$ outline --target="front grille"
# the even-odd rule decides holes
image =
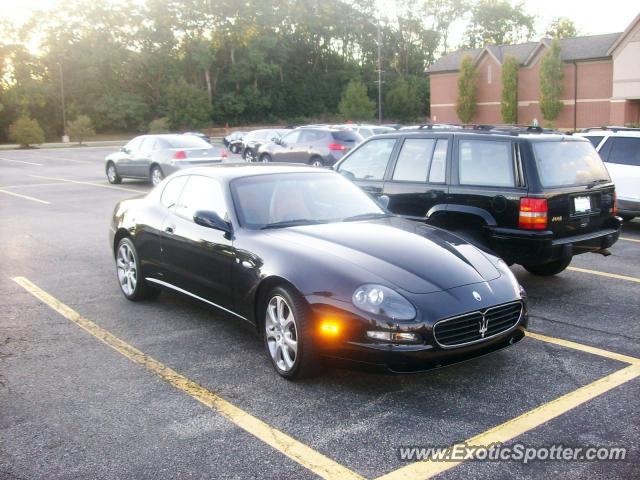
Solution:
[[[444,347],[452,347],[482,341],[507,331],[514,327],[520,319],[522,312],[522,303],[519,301],[490,308],[482,311],[478,311],[439,321],[434,325],[434,337],[438,344]]]

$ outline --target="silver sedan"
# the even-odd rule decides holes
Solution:
[[[161,135],[147,135],[139,136],[133,139],[118,151],[107,156],[105,162],[105,170],[109,183],[118,184],[125,178],[146,179],[154,186],[158,184],[167,176],[180,169],[196,166],[201,166],[221,163],[227,156],[226,149],[221,145],[212,145],[197,136],[173,134],[165,134]]]

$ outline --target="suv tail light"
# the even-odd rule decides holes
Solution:
[[[524,197],[520,199],[519,224],[519,228],[530,230],[543,230],[547,228],[548,222],[548,205],[546,199]]]
[[[183,151],[176,151],[173,157],[174,160],[183,160],[187,158],[186,153]]]
[[[613,197],[612,215],[615,216],[616,216],[618,212],[617,194],[614,190]]]
[[[335,143],[332,143],[328,145],[329,150],[334,151],[343,151],[347,149],[348,148],[343,145]]]

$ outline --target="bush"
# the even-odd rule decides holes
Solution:
[[[86,139],[95,135],[93,124],[91,120],[88,116],[84,115],[80,115],[74,120],[69,122],[66,129],[66,133],[69,135],[72,140],[77,141],[79,145]]]
[[[340,113],[344,116],[346,120],[369,120],[374,116],[375,108],[375,103],[368,97],[366,87],[362,82],[354,81],[348,83],[338,107]]]
[[[149,133],[158,134],[169,133],[169,120],[165,117],[161,117],[155,119],[149,123],[149,128],[148,126]]]
[[[9,139],[14,142],[18,143],[22,147],[26,148],[33,144],[40,144],[44,143],[45,139],[44,133],[38,122],[35,120],[25,116],[18,119],[9,126]]]

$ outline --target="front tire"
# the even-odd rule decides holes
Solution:
[[[106,171],[107,178],[110,184],[119,184],[122,182],[122,178],[120,177],[118,173],[115,165],[113,162],[109,162],[107,166]]]
[[[308,306],[300,294],[289,287],[276,287],[267,295],[263,313],[263,335],[266,351],[277,373],[284,378],[291,380],[306,378],[317,374],[319,367],[319,359],[314,342],[313,328],[311,314]]]
[[[572,261],[572,257],[571,256],[553,261],[548,263],[536,265],[523,265],[524,268],[530,273],[534,275],[541,276],[552,276],[560,273],[566,269]]]
[[[141,274],[139,257],[135,246],[130,238],[122,238],[118,244],[116,251],[116,264],[117,276],[121,291],[128,300],[137,301],[153,298],[160,292],[157,288],[153,287],[143,278]]]
[[[161,168],[157,165],[154,165],[151,169],[150,171],[149,180],[152,186],[154,187],[161,183],[164,178],[164,175]]]
[[[245,149],[244,154],[244,159],[248,162],[254,162],[255,160],[255,155],[251,149]]]

